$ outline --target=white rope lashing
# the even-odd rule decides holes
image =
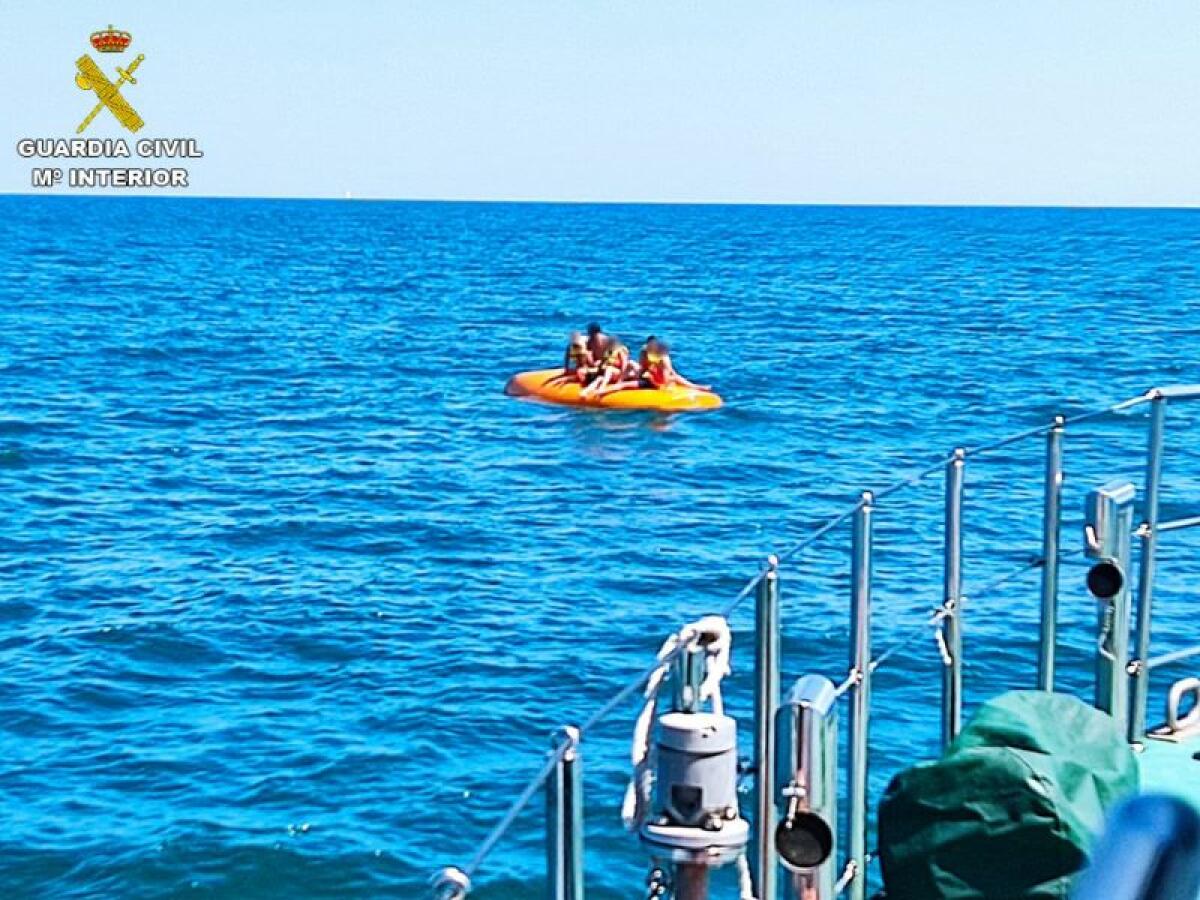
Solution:
[[[652,803],[653,769],[651,734],[656,717],[659,693],[671,666],[664,662],[648,678],[643,692],[645,702],[635,724],[631,746],[632,775],[622,804],[622,819],[628,831],[636,831],[642,825]],[[710,702],[714,713],[723,715],[723,701],[720,685],[723,678],[730,673],[732,636],[726,620],[720,616],[707,616],[686,626],[665,640],[656,657],[662,661],[680,646],[691,646],[701,642],[705,650],[705,676],[700,686],[699,702]]]
[[[738,879],[740,900],[756,900],[752,876],[748,858],[743,854],[738,857],[737,864]]]

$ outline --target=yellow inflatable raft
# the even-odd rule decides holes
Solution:
[[[627,389],[592,398],[580,397],[581,388],[578,383],[563,376],[563,372],[561,368],[522,372],[514,375],[506,386],[505,393],[511,396],[528,398],[548,403],[590,408],[644,410],[670,412],[708,410],[722,407],[722,399],[715,393],[675,385],[657,389]]]

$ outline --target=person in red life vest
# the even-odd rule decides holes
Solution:
[[[577,331],[571,334],[570,341],[564,354],[563,367],[564,379],[584,385],[596,375],[597,371],[595,360],[588,347],[588,343],[584,335]]]
[[[638,386],[637,373],[632,365],[628,348],[617,337],[609,337],[600,361],[600,374],[580,392],[580,397],[602,396],[605,394]]]
[[[696,384],[683,377],[674,369],[669,353],[669,347],[663,342],[651,335],[647,340],[640,354],[639,363],[640,374],[639,386],[649,389],[658,389],[676,385],[703,391],[711,390],[708,386]]]
[[[646,339],[640,352],[638,361],[639,379],[641,386],[645,388],[656,388],[665,386],[666,382],[658,339],[652,335]]]

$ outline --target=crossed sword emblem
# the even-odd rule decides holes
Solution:
[[[144,59],[144,54],[139,55],[126,70],[118,65],[117,70],[120,77],[114,82],[109,80],[90,56],[86,53],[76,61],[78,72],[74,78],[80,89],[94,91],[99,101],[79,126],[76,133],[81,135],[106,106],[122,125],[132,132],[136,132],[144,126],[144,121],[120,93],[120,89],[125,83],[134,84],[138,83],[133,75]]]

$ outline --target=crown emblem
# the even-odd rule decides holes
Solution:
[[[132,40],[132,35],[128,32],[115,30],[111,23],[106,30],[94,32],[90,37],[91,44],[101,53],[122,53],[127,49]]]

